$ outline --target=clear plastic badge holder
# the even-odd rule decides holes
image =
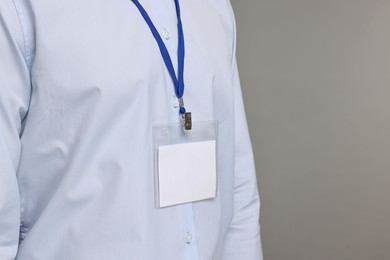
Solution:
[[[191,202],[201,200],[215,198],[217,190],[217,165],[216,161],[217,155],[217,145],[218,121],[203,121],[201,122],[195,122],[193,125],[192,130],[187,131],[183,129],[183,124],[179,123],[175,124],[161,125],[154,125],[153,130],[154,167],[155,203],[156,208],[160,208],[173,205]],[[166,193],[160,193],[160,185],[161,177],[159,171],[162,163],[158,161],[162,158],[162,148],[169,147],[175,147],[175,145],[190,144],[185,147],[193,145],[194,146],[205,144],[215,146],[210,150],[208,148],[208,152],[213,151],[208,158],[213,157],[215,158],[210,159],[215,161],[215,169],[213,175],[204,177],[216,183],[206,183],[205,188],[203,183],[198,183],[198,186],[202,188],[208,189],[208,196],[204,195],[196,198],[188,198],[185,193],[183,196],[183,200],[178,202],[173,202],[169,205],[163,202],[164,198],[161,197]],[[172,178],[170,182],[181,182],[177,179],[183,178],[180,175],[183,170],[179,168],[172,170],[172,174],[179,178]],[[174,183],[168,192],[172,192],[171,196],[182,196],[174,193],[183,188],[180,186],[175,188]],[[187,188],[192,189],[196,184],[197,180],[202,178],[203,171],[199,171],[199,176],[193,176],[195,179],[194,184]],[[195,154],[194,158],[189,159],[192,164],[196,162],[197,155],[203,156],[199,154]],[[187,155],[179,155],[179,160],[185,156]],[[209,164],[211,160],[207,160]],[[206,188],[208,184],[210,187]]]

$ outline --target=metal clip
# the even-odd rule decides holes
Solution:
[[[192,128],[192,121],[191,112],[187,112],[183,114],[183,121],[184,129],[187,130],[191,130]]]
[[[180,98],[178,99],[179,103],[179,107],[184,107],[184,102],[183,98]]]

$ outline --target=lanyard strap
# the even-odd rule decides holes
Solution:
[[[143,7],[138,0],[132,0],[135,5],[138,9],[149,27],[158,45],[165,64],[172,79],[174,83],[176,95],[180,102],[180,114],[186,113],[184,106],[183,98],[184,92],[184,64],[185,52],[184,37],[182,25],[179,1],[175,0],[176,11],[177,15],[178,23],[178,78],[176,75],[174,67],[170,56],[165,44],[145,9]]]

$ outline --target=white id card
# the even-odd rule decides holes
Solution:
[[[217,153],[216,130],[217,125],[215,121],[209,122],[199,122],[195,123],[191,131],[183,131],[183,125],[154,126],[153,133],[155,149],[155,195],[157,207],[164,207],[207,199],[215,198],[217,190]]]
[[[216,193],[216,140],[199,142],[159,146],[158,157],[159,206],[162,207],[189,202],[201,200],[215,197]]]

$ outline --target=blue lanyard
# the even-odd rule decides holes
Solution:
[[[178,20],[178,78],[176,75],[172,62],[171,58],[167,49],[161,37],[146,11],[143,7],[138,0],[132,0],[140,12],[144,19],[148,25],[158,45],[163,58],[164,62],[173,81],[174,82],[176,95],[179,100],[180,106],[179,112],[184,116],[188,116],[184,107],[183,97],[184,91],[184,62],[185,52],[184,37],[181,19],[179,0],[175,0],[176,11]]]

